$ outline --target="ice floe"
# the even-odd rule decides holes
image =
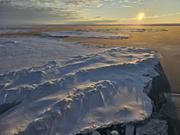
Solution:
[[[91,38],[106,39],[127,39],[130,37],[127,35],[123,34],[119,34],[104,32],[95,31],[81,30],[75,30],[73,31],[63,31],[47,32],[43,32],[42,31],[41,36],[48,37],[57,37],[61,38],[68,37],[76,37]]]
[[[28,68],[16,71],[4,73],[0,75],[0,105],[19,102],[19,104],[7,112],[0,116],[0,130],[2,135],[12,135],[16,133],[27,135],[45,135],[43,134],[53,135],[57,134],[64,135],[72,135],[76,133],[91,131],[98,128],[118,123],[125,123],[144,120],[150,117],[152,113],[152,100],[147,96],[150,90],[147,86],[151,85],[153,78],[159,75],[155,67],[159,64],[158,54],[148,49],[127,47],[118,47],[114,48],[101,48],[87,53],[87,50],[81,50],[77,56],[63,57],[63,49],[58,52],[62,54],[61,64],[59,64],[55,61],[49,61],[48,63],[41,66]],[[50,39],[45,39],[49,41]]]

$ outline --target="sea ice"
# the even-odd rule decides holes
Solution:
[[[7,112],[0,116],[0,129],[1,135],[13,135],[19,132],[26,135],[45,135],[43,134],[53,135],[57,134],[64,135],[70,135],[81,132],[93,131],[95,129],[118,123],[125,123],[135,121],[141,121],[150,117],[152,112],[152,101],[147,95],[151,89],[145,86],[151,85],[153,78],[159,75],[155,68],[159,62],[157,53],[148,49],[127,47],[118,47],[114,48],[102,48],[98,51],[93,51],[90,53],[86,53],[82,52],[77,56],[66,59],[62,59],[61,65],[55,61],[51,61],[44,65],[37,67],[28,68],[17,71],[10,72],[0,75],[0,84],[1,88],[0,95],[0,105],[18,102],[19,104]]]

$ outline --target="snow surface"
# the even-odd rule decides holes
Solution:
[[[89,38],[108,39],[128,39],[129,36],[128,35],[111,33],[107,32],[94,31],[84,30],[74,30],[72,31],[64,31],[48,32],[42,32],[41,35],[45,37],[63,37],[61,38],[66,37],[82,37]]]
[[[19,46],[23,49],[27,47],[31,47],[35,46],[37,52],[33,49],[29,54],[38,55],[34,57],[36,58],[40,57],[45,48],[50,49],[53,45],[57,46],[52,50],[60,54],[61,58],[61,62],[54,61],[50,61],[46,64],[41,66],[23,69],[16,71],[5,73],[0,75],[0,105],[4,104],[17,102],[21,102],[20,104],[0,116],[0,129],[1,135],[12,135],[20,131],[26,135],[54,135],[58,134],[63,135],[71,135],[81,131],[84,132],[93,130],[97,128],[106,126],[117,123],[122,123],[136,121],[140,121],[150,117],[152,110],[152,106],[151,99],[146,95],[149,91],[146,86],[151,85],[152,79],[158,75],[155,69],[155,67],[159,62],[157,53],[148,49],[140,48],[122,47],[110,48],[106,47],[88,48],[77,43],[65,42],[59,40],[44,38],[12,38],[8,40],[14,40],[18,43],[11,45],[14,49]],[[38,48],[38,43],[40,47],[45,46],[41,49]],[[47,50],[47,55],[52,55]],[[6,45],[1,47],[8,47]]]
[[[65,59],[72,58],[70,57],[81,55],[85,55],[102,50],[103,49],[101,45],[96,48],[89,47],[89,45],[80,44],[77,42],[65,42],[59,39],[46,38],[32,37],[23,37],[25,38],[19,37],[1,37],[0,40],[0,73],[17,70],[34,66],[44,65],[45,64],[52,60],[62,61]]]
[[[18,33],[27,32],[31,30],[29,29],[14,29],[16,28],[12,29],[4,28],[0,28],[0,34],[9,34]]]

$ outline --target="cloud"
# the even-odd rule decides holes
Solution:
[[[64,9],[64,10],[68,8],[88,7],[97,6],[101,5],[105,2],[117,2],[123,5],[126,4],[138,3],[143,1],[145,0],[0,0],[0,4],[9,5],[20,8],[35,8],[52,9]]]
[[[120,3],[121,7],[130,8],[128,7],[133,7],[134,5],[141,4],[145,1],[143,0],[119,0],[118,2]]]
[[[82,14],[81,10],[76,9],[79,8],[80,4],[80,0],[76,1],[78,2],[76,3],[70,0],[65,1],[55,0],[43,0],[45,1],[39,0],[0,0],[0,24],[17,24],[30,23],[28,24],[35,23],[42,23],[46,21],[46,23],[50,23],[57,20],[59,23],[63,23],[64,21],[69,20],[75,19],[82,18]]]
[[[118,21],[114,19],[104,19],[100,20],[101,19],[97,20],[93,20],[81,21],[82,20],[77,21],[73,21],[70,23],[68,24],[109,24],[118,23]]]
[[[171,13],[158,15],[150,16],[144,18],[146,19],[157,19],[171,17],[176,16],[180,16],[180,12],[174,12],[176,13]]]
[[[95,4],[99,4],[105,0],[0,0],[0,3],[3,4],[9,5],[21,8],[44,8],[42,9],[47,8],[60,9],[64,9],[68,7],[74,8],[73,7],[87,6],[91,6]]]
[[[152,0],[151,2],[148,0],[0,0],[0,24],[4,24],[25,23],[45,23],[43,22],[49,23],[53,22],[53,21],[58,23],[79,22],[90,22],[94,23],[98,19],[97,23],[102,22],[98,20],[104,20],[104,22],[110,22],[108,23],[114,22],[114,20],[119,18],[119,20],[132,20],[135,18],[126,18],[126,16],[129,16],[134,14],[131,12],[135,12],[138,11],[140,6],[143,10],[145,6],[150,7],[149,4],[152,5],[152,3],[156,1],[157,2],[157,0]],[[114,14],[115,17],[111,20],[112,19],[107,19],[106,13],[104,13],[104,11],[108,13],[111,9],[116,11],[118,11],[120,6],[121,13],[116,15]],[[158,0],[158,2],[162,2],[162,0]],[[155,19],[159,16],[154,16]],[[157,7],[159,11],[159,6],[157,6]],[[158,5],[157,3],[155,4]],[[113,8],[115,7],[116,9]]]
[[[177,16],[180,16],[180,12],[175,12],[173,13],[163,14],[148,16],[145,17],[143,23],[176,23],[176,22],[170,22],[172,21],[166,18],[173,17],[177,18]],[[114,20],[115,24],[122,23],[127,23],[131,22],[138,23],[140,22],[137,22],[137,18],[133,17],[131,18],[124,18],[116,19],[116,23]],[[162,21],[164,22],[159,21],[163,19],[164,19],[166,19]],[[179,18],[178,21],[179,21],[180,21]],[[180,22],[177,22],[177,24],[178,23]]]

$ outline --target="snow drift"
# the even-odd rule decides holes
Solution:
[[[27,135],[54,135],[58,134],[63,135],[70,135],[82,132],[92,131],[94,129],[118,123],[125,123],[138,121],[142,121],[150,117],[152,113],[152,100],[148,97],[154,77],[155,79],[159,74],[156,69],[156,67],[159,63],[158,54],[148,49],[125,47],[119,47],[115,48],[105,48],[87,55],[80,55],[63,61],[60,66],[56,61],[50,61],[46,64],[38,67],[34,67],[17,71],[5,73],[0,75],[0,105],[15,103],[19,104],[13,108],[0,115],[0,129],[1,135],[12,135],[16,133]]]

